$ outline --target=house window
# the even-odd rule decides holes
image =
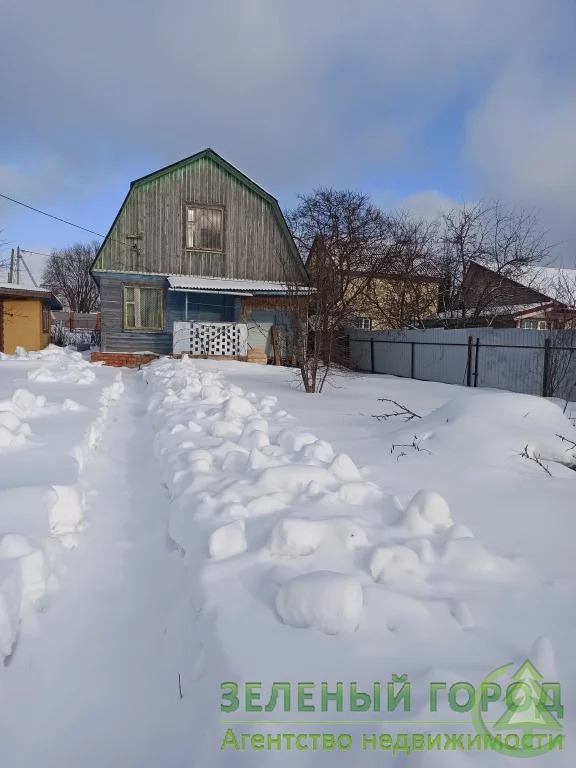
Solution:
[[[223,251],[223,210],[220,208],[212,208],[200,206],[190,205],[186,207],[186,248],[196,250]]]
[[[161,288],[124,286],[124,328],[128,330],[163,330],[163,304]]]
[[[365,317],[356,317],[352,320],[354,327],[364,330],[371,330],[372,326],[372,322],[371,318]]]
[[[549,330],[553,327],[551,321],[549,321],[533,318],[526,318],[520,320],[520,328],[524,329],[537,330]]]
[[[50,307],[46,304],[42,304],[42,333],[50,333]]]

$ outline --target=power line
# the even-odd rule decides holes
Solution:
[[[35,212],[89,233],[108,241],[116,243],[125,248],[134,248],[134,244],[129,244],[108,236],[108,237],[89,229],[41,210],[22,202],[0,193],[0,197],[27,208]],[[47,257],[50,255],[31,251],[26,251],[26,252]]]
[[[38,255],[49,258],[51,254],[42,253],[33,251],[26,249],[21,249],[21,252],[36,255]]]
[[[0,197],[27,208],[31,210],[66,224],[97,236],[103,239],[106,236],[94,231],[73,223],[41,210],[22,202],[0,193]]]

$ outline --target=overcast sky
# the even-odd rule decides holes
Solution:
[[[423,214],[486,194],[538,208],[565,265],[576,266],[576,1],[572,0],[203,0],[0,0],[0,192],[100,232],[107,232],[132,179],[210,146],[275,195],[284,207],[293,203],[295,194],[322,185],[360,189],[373,195],[382,206],[408,205]],[[45,251],[85,237],[81,232],[0,200],[0,238],[27,249]],[[42,257],[29,257],[36,272]]]

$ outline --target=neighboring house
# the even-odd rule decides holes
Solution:
[[[322,254],[323,242],[321,237],[317,237],[314,241],[306,262],[309,273],[319,264],[324,271],[332,263],[336,272],[336,292],[344,296],[343,303],[347,304],[345,314],[348,325],[367,330],[382,330],[418,326],[432,313],[437,311],[441,281],[427,272],[424,259],[413,258],[407,263],[393,267],[394,259],[389,253],[389,247],[385,242],[359,246],[349,257],[337,255],[332,259],[326,251]],[[334,248],[336,254],[340,249]],[[341,250],[346,251],[346,246]]]
[[[432,324],[454,327],[465,325],[477,327],[488,326],[499,328],[519,328],[535,330],[576,327],[576,270],[547,268],[527,268],[513,279],[477,263],[471,263],[463,283],[463,309],[459,308],[441,313]]]
[[[27,350],[39,350],[47,346],[50,342],[51,310],[61,310],[62,306],[50,291],[37,288],[30,288],[12,283],[0,283],[0,351],[9,354],[13,354],[19,345]]]
[[[57,311],[52,313],[54,322],[59,323],[70,330],[93,331],[100,331],[100,312],[84,313],[80,313],[72,311]]]
[[[307,274],[276,199],[211,149],[205,150],[132,182],[129,191],[95,259],[90,273],[99,285],[101,300],[102,359],[116,364],[124,362],[127,355],[146,353],[159,355],[180,352],[263,360],[272,356],[271,325],[286,321],[293,284],[307,285]]]
[[[368,280],[356,294],[351,307],[354,313],[352,323],[355,327],[367,330],[382,330],[420,326],[424,318],[437,309],[440,286],[440,281],[421,274],[412,274],[408,276],[389,273],[374,276]],[[362,282],[364,278],[360,275],[353,278],[353,282]]]

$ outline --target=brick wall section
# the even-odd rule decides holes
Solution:
[[[117,352],[103,353],[93,352],[91,355],[91,362],[104,362],[105,365],[116,367],[141,368],[141,366],[149,364],[153,360],[158,359],[158,355],[143,353],[125,353]]]
[[[92,352],[91,357],[91,362],[102,362],[106,365],[116,367],[140,368],[159,358],[158,355],[151,353],[130,353],[112,352],[106,353],[96,352]],[[189,355],[189,357],[196,359],[233,360],[245,362],[253,362],[245,356],[213,356]],[[180,355],[169,355],[173,358],[180,357]]]

